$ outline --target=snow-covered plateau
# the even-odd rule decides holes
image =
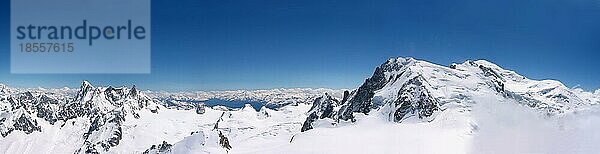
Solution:
[[[595,153],[600,139],[600,89],[593,92],[567,87],[557,80],[533,80],[484,60],[471,61],[443,66],[411,58],[392,58],[376,68],[372,76],[355,90],[312,89],[308,88],[286,89],[197,92],[169,92],[141,91],[136,87],[97,87],[86,81],[77,89],[14,88],[0,84],[0,153],[18,154],[27,153],[191,153],[389,153]],[[240,107],[233,107],[225,105],[210,105],[204,102],[211,99],[262,102],[262,107],[257,108],[250,104]]]

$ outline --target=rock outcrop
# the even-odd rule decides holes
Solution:
[[[302,126],[301,131],[302,132],[309,130],[313,128],[313,123],[318,119],[331,118],[335,118],[336,112],[334,109],[336,107],[341,103],[336,99],[326,93],[324,96],[319,97],[315,99],[311,108],[307,113],[309,115],[303,124],[303,128]]]

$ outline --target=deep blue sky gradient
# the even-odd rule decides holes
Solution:
[[[356,88],[373,73],[374,68],[390,57],[409,56],[443,65],[470,59],[486,59],[533,79],[558,79],[570,87],[579,86],[589,90],[600,88],[600,0],[509,0],[501,1],[479,0],[450,1],[442,0],[378,0],[368,1],[342,0],[338,1],[320,0],[304,0],[300,1],[274,0],[241,1],[225,0],[152,0],[152,73],[147,75],[60,75],[10,75],[9,49],[10,5],[8,0],[3,0],[0,5],[0,83],[21,87],[77,87],[85,79],[99,85],[127,85],[136,84],[143,89],[166,90],[211,90],[234,89],[258,89],[288,87]]]

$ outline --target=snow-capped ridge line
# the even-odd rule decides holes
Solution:
[[[454,63],[449,66],[443,66],[409,57],[400,57],[389,59],[375,69],[373,76],[369,78],[357,89],[353,91],[350,100],[342,105],[337,112],[338,116],[334,120],[354,120],[354,113],[370,114],[372,112],[391,112],[382,114],[396,115],[394,121],[402,121],[404,114],[419,112],[419,119],[435,115],[444,104],[454,102],[471,101],[465,100],[482,94],[491,97],[496,97],[500,100],[513,100],[525,105],[550,114],[562,114],[584,109],[591,105],[600,104],[600,98],[591,92],[579,91],[567,88],[560,81],[552,80],[531,80],[510,70],[505,69],[487,60],[467,60],[461,64]],[[391,103],[396,109],[392,111],[380,111],[379,108]]]

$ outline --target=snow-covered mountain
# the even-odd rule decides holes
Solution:
[[[11,138],[27,138],[31,136],[42,137],[49,137],[40,139],[43,141],[58,139],[58,141],[78,145],[67,148],[51,149],[54,150],[74,150],[73,152],[95,153],[99,151],[105,151],[119,144],[122,136],[122,124],[126,118],[139,118],[139,112],[147,111],[156,111],[161,107],[149,97],[141,93],[134,87],[130,89],[126,88],[115,88],[111,87],[103,88],[96,88],[86,81],[84,81],[81,86],[75,97],[71,98],[59,94],[49,93],[35,93],[30,91],[20,92],[14,94],[4,93],[1,99],[3,106],[0,118],[0,131],[3,137],[7,139]],[[11,147],[3,148],[8,150],[13,149],[18,151],[32,149],[15,145],[20,148]],[[28,137],[19,137],[19,134],[27,136]],[[68,146],[66,145],[53,145],[56,146]],[[34,143],[23,143],[26,145]]]
[[[452,64],[448,67],[438,65],[423,61],[416,60],[412,58],[395,58],[389,60],[375,69],[373,76],[368,79],[356,90],[351,93],[350,97],[339,103],[333,98],[319,98],[314,104],[313,108],[327,108],[331,106],[340,106],[339,110],[325,112],[309,117],[306,121],[313,121],[317,116],[321,119],[328,118],[338,121],[343,120],[354,120],[354,113],[371,114],[376,113],[386,115],[390,121],[401,122],[405,120],[430,121],[434,119],[436,114],[444,110],[449,106],[468,106],[472,103],[477,103],[477,97],[483,97],[501,102],[513,101],[532,108],[549,115],[563,114],[589,108],[593,105],[600,104],[600,97],[596,94],[577,89],[568,88],[558,81],[550,80],[531,80],[512,71],[503,69],[496,65],[485,60],[467,61],[461,64]],[[320,99],[336,101],[336,103],[326,103]],[[338,113],[333,116],[330,112]]]
[[[473,61],[469,60],[461,64],[452,64],[447,67],[409,58],[392,58],[376,68],[374,74],[357,89],[347,93],[340,100],[326,95],[315,100],[301,130],[308,139],[299,140],[297,144],[327,144],[327,142],[343,140],[356,140],[352,142],[343,142],[332,145],[341,149],[351,147],[361,147],[353,150],[362,150],[362,140],[377,141],[367,146],[368,151],[378,151],[384,153],[397,153],[386,146],[394,146],[389,142],[407,146],[395,146],[399,149],[404,149],[410,153],[463,153],[467,152],[480,153],[549,153],[560,151],[582,153],[593,153],[589,148],[579,146],[600,141],[600,137],[595,135],[577,138],[586,141],[582,144],[578,142],[558,142],[546,149],[505,147],[506,142],[494,142],[483,146],[468,144],[477,140],[483,140],[488,136],[495,138],[504,138],[498,136],[528,136],[520,134],[487,135],[495,129],[490,125],[507,127],[503,124],[509,122],[516,126],[534,121],[538,116],[544,118],[540,124],[543,129],[532,131],[537,133],[552,131],[562,137],[573,137],[576,131],[581,129],[580,124],[568,125],[564,119],[576,117],[587,123],[594,120],[597,115],[593,114],[585,117],[578,117],[582,113],[590,114],[596,112],[596,105],[600,103],[600,95],[582,90],[569,88],[558,81],[550,80],[532,80],[484,60]],[[524,145],[544,147],[547,141],[532,140],[534,144],[524,141]],[[371,131],[371,129],[379,129],[391,133],[398,138],[409,138],[405,139],[388,138],[389,134]],[[536,113],[513,119],[514,114],[523,112]],[[580,132],[586,134],[600,134],[587,128]],[[429,144],[437,144],[452,145],[433,148],[427,148]],[[355,133],[370,133],[374,136],[380,135],[382,137],[362,136]],[[320,137],[324,133],[337,137],[334,139]],[[345,134],[353,134],[360,137],[341,137]],[[600,128],[600,126],[585,124],[586,127]],[[505,112],[504,106],[510,106],[511,110]],[[519,131],[529,132],[529,128],[525,128]],[[551,134],[543,138],[555,138]],[[446,132],[437,136],[435,132]],[[448,136],[447,141],[439,141]],[[488,140],[476,144],[489,143]],[[427,135],[414,133],[431,133]],[[555,149],[561,146],[565,149]],[[336,128],[331,130],[322,128]],[[509,152],[505,149],[515,150]]]
[[[180,93],[168,93],[146,92],[138,91],[136,87],[95,87],[85,80],[77,91],[68,88],[56,89],[31,88],[27,89],[12,88],[0,85],[0,132],[3,138],[0,142],[0,153],[37,153],[41,151],[48,153],[162,153],[171,151],[171,145],[175,148],[191,145],[203,145],[192,149],[204,152],[228,152],[229,140],[228,136],[236,136],[231,142],[239,142],[237,139],[258,138],[264,135],[293,132],[300,123],[304,114],[303,107],[309,107],[305,101],[313,98],[324,92],[335,93],[340,90],[320,89],[280,89],[247,91],[243,90],[214,92],[190,92],[191,96]],[[250,105],[238,109],[221,106],[206,106],[200,103],[190,103],[174,104],[181,106],[170,109],[166,107],[172,100],[162,99],[166,97],[176,97],[182,100],[201,100],[205,98],[215,98],[233,100],[257,100],[268,103],[276,103],[281,104],[276,111],[263,106],[258,112]],[[272,121],[264,124],[271,124],[263,126],[256,124],[261,121]],[[268,131],[272,129],[283,132]],[[289,104],[293,109],[287,108]],[[190,142],[202,142],[200,144]]]
[[[301,89],[246,90],[202,92],[162,92],[140,91],[135,87],[95,87],[85,80],[79,89],[46,89],[42,88],[20,89],[0,85],[0,153],[331,153],[542,153],[593,153],[588,146],[600,140],[600,132],[590,131],[600,127],[589,124],[600,118],[596,105],[600,103],[600,90],[593,92],[570,88],[555,80],[532,80],[484,60],[471,61],[443,66],[411,58],[392,58],[376,68],[372,76],[355,90]],[[258,111],[249,104],[241,108],[230,108],[222,106],[208,106],[201,103],[210,99],[259,101],[266,102]],[[554,136],[558,136],[557,141],[548,142]],[[517,136],[526,139],[512,141]],[[518,143],[509,148],[500,145],[508,145]],[[275,109],[266,108],[270,103]],[[585,136],[574,132],[585,132]]]

